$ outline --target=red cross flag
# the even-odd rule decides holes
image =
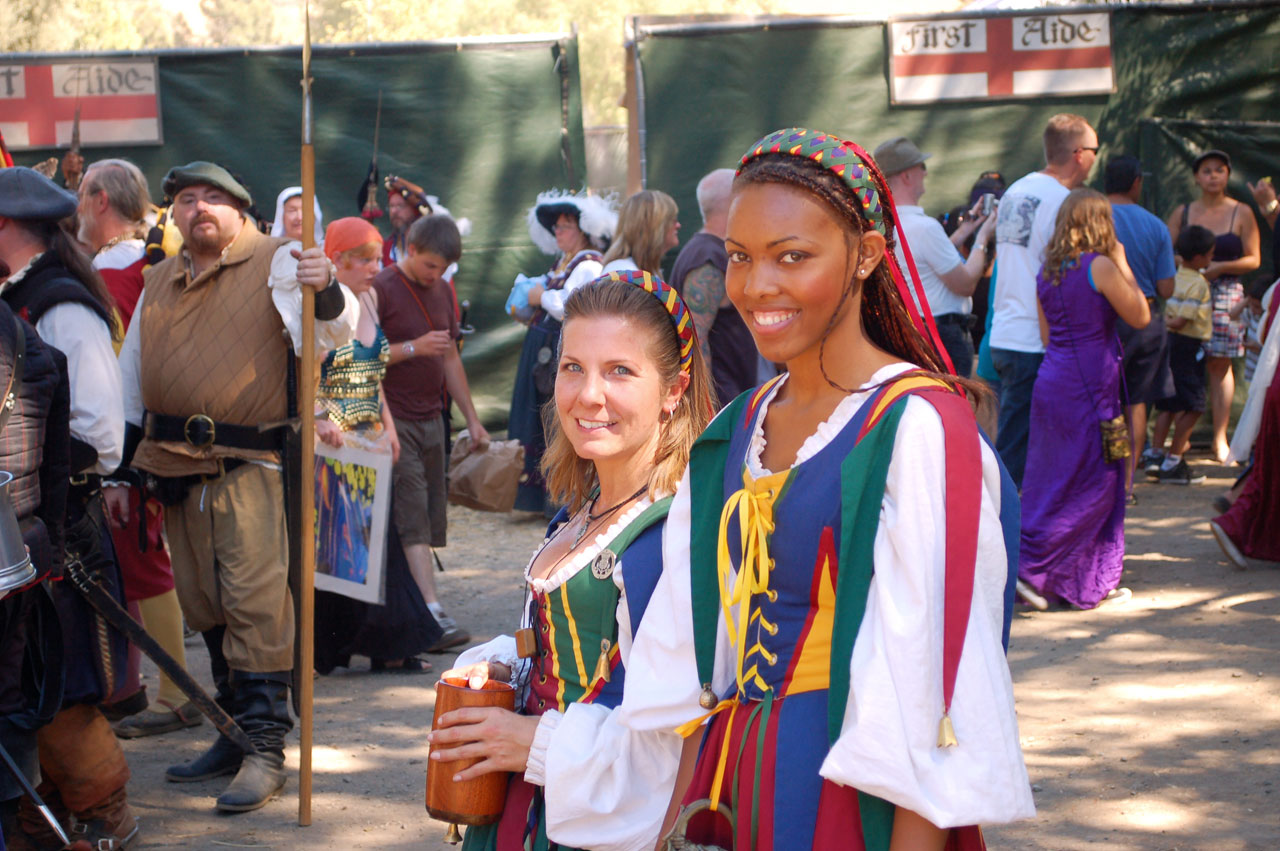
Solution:
[[[890,69],[891,100],[896,104],[957,100],[1028,98],[1054,94],[1087,94],[1110,93],[1115,90],[1111,51],[1109,12],[1074,14],[1038,14],[992,17],[936,18],[891,21],[888,25],[891,58]]]
[[[80,109],[80,135],[82,146],[162,143],[159,107],[157,66],[154,59],[89,59],[38,64],[0,64],[0,130],[10,150],[44,149],[70,145],[76,110]]]

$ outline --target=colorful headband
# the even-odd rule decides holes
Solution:
[[[679,342],[680,352],[680,369],[687,374],[691,368],[695,342],[694,335],[694,326],[689,313],[679,293],[658,276],[644,271],[612,272],[597,279],[594,283],[613,281],[634,285],[653,295],[670,315]]]
[[[750,160],[769,153],[781,153],[810,159],[840,177],[851,189],[861,205],[863,213],[869,223],[884,235],[889,236],[879,191],[873,179],[873,170],[868,167],[873,161],[865,151],[855,144],[830,135],[801,128],[789,128],[773,132],[758,141],[742,158],[738,174]]]
[[[788,128],[771,132],[749,148],[742,158],[737,174],[752,160],[766,154],[777,153],[808,159],[837,175],[849,187],[860,204],[863,216],[878,231],[888,239],[897,219],[896,210],[885,180],[871,156],[860,146],[832,135],[802,128]],[[902,249],[915,291],[914,297],[893,251],[887,251],[884,259],[915,327],[927,339],[931,341],[943,365],[954,373],[954,367],[946,348],[941,342],[911,251],[903,234],[899,231],[895,236]],[[883,198],[880,189],[883,185]]]

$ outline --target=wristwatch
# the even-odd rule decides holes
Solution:
[[[1267,205],[1262,208],[1263,215],[1271,215],[1280,205],[1280,199],[1273,198]]]
[[[415,348],[412,342],[404,342],[402,345],[402,354],[406,357],[413,357],[415,354]]]

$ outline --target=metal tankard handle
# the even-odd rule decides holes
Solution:
[[[692,817],[703,811],[711,809],[712,802],[708,797],[696,801],[682,808],[670,832],[664,837],[660,846],[660,851],[726,851],[718,846],[698,844],[689,841],[686,836],[688,824]],[[721,804],[715,811],[728,821],[731,827],[735,823],[732,810]]]

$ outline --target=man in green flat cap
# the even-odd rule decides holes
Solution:
[[[331,267],[320,248],[292,252],[287,239],[264,236],[244,214],[252,199],[247,189],[223,167],[202,161],[171,169],[162,186],[172,200],[171,215],[185,242],[182,252],[145,271],[145,286],[121,351],[126,420],[133,466],[151,475],[163,503],[177,593],[189,626],[201,631],[209,650],[217,698],[252,739],[258,752],[246,756],[224,736],[194,762],[170,767],[165,777],[172,782],[191,782],[234,773],[236,778],[217,800],[218,810],[237,813],[261,807],[284,786],[284,738],[292,726],[288,703],[294,648],[294,606],[288,586],[288,550],[282,474],[283,424],[289,419],[288,390],[292,360],[301,343],[301,285],[315,288],[316,350],[321,354],[352,339],[358,313],[357,299],[331,276]]]

